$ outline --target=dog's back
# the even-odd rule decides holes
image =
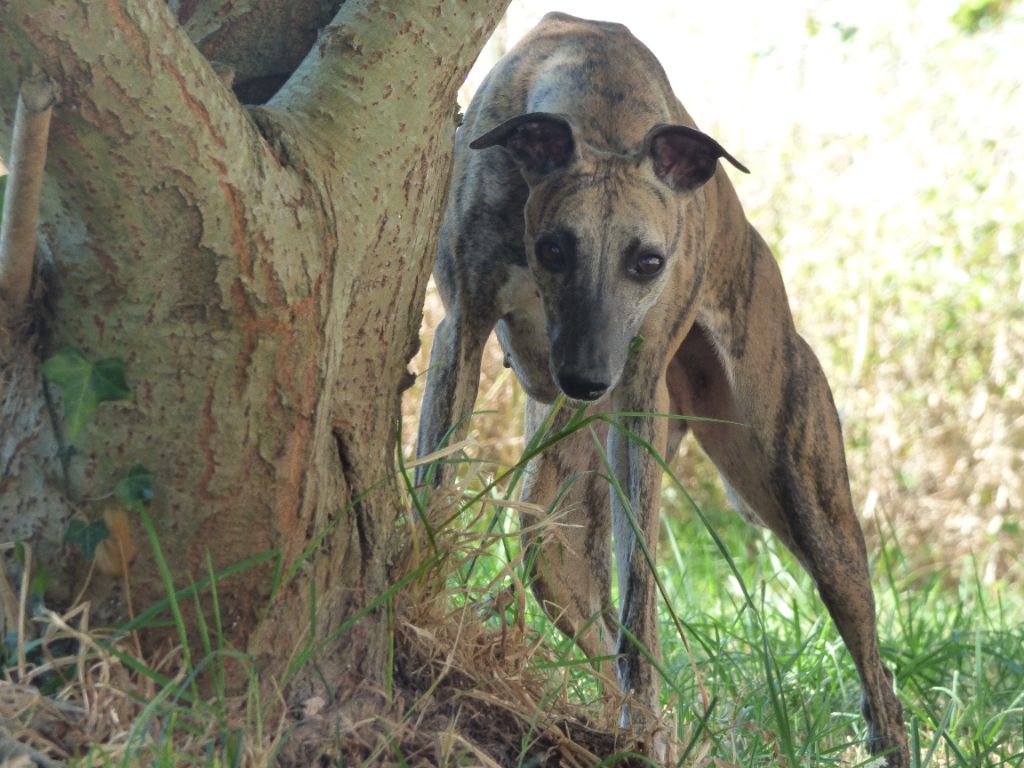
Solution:
[[[596,148],[624,154],[637,148],[652,125],[662,123],[693,124],[673,94],[664,70],[650,50],[623,25],[579,19],[562,13],[550,13],[502,59],[481,85],[466,115],[463,137],[475,137],[514,116],[534,112],[572,115],[576,120],[577,138]]]

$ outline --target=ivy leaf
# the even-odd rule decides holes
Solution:
[[[93,417],[101,402],[127,399],[132,394],[125,380],[124,362],[118,358],[108,358],[94,362],[89,361],[77,348],[68,347],[46,360],[40,368],[45,378],[62,388],[67,442],[72,443]]]
[[[34,563],[34,572],[29,587],[29,593],[36,596],[41,597],[44,595],[49,582],[49,573],[41,561]]]
[[[32,563],[33,572],[29,587],[29,593],[33,595],[43,596],[47,587],[49,578],[49,574],[44,565],[41,561],[37,560]],[[23,542],[15,542],[15,557],[18,564],[24,569],[26,562],[25,546]]]
[[[143,503],[152,500],[154,496],[153,482],[155,475],[142,464],[135,464],[129,470],[127,474],[115,487],[114,493],[127,509],[135,509]]]
[[[100,520],[90,522],[86,522],[80,519],[71,519],[64,537],[64,543],[69,545],[76,546],[87,560],[92,560],[98,544],[109,536],[109,531],[104,521]]]

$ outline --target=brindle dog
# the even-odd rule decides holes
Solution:
[[[656,553],[662,469],[627,430],[668,457],[676,451],[688,422],[634,414],[667,413],[703,417],[688,425],[720,471],[743,514],[773,530],[809,571],[857,666],[872,753],[887,752],[889,768],[909,765],[902,711],[877,646],[875,609],[863,536],[852,506],[839,421],[826,379],[812,350],[796,332],[778,266],[764,241],[747,221],[719,157],[746,171],[718,142],[697,130],[652,53],[623,26],[550,14],[489,73],[470,106],[457,139],[454,171],[434,275],[447,312],[435,335],[419,433],[421,456],[463,436],[476,397],[483,346],[493,329],[528,396],[527,432],[539,429],[558,393],[615,414],[620,428],[607,429],[607,457],[626,499],[608,489],[599,453],[584,429],[534,459],[524,489],[525,499],[546,509],[557,504],[569,524],[558,539],[536,540],[535,591],[556,623],[591,656],[617,655],[619,679],[632,702],[623,709],[623,722],[640,730],[658,706],[658,679],[629,636],[657,653],[656,590],[643,549]],[[620,595],[618,616],[609,595],[612,529]],[[565,407],[555,415],[555,428],[567,419]]]

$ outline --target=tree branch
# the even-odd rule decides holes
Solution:
[[[16,72],[35,61],[60,88],[61,102],[56,112],[50,149],[53,177],[63,202],[85,212],[104,207],[118,208],[125,197],[124,178],[137,177],[159,181],[155,166],[166,166],[168,158],[175,158],[182,169],[194,164],[203,170],[202,186],[216,187],[219,181],[239,182],[263,148],[251,120],[178,24],[164,2],[157,0],[119,0],[107,3],[82,3],[75,0],[53,0],[42,5],[35,0],[11,0],[0,5],[0,48],[10,55],[0,57],[0,106],[17,83]],[[240,151],[249,150],[248,163],[240,158]],[[49,180],[43,190],[44,200],[48,194]]]
[[[492,0],[486,3],[468,3],[457,0],[415,0],[383,6],[380,0],[347,0],[284,88],[267,105],[304,115],[330,136],[351,126],[358,112],[379,130],[367,140],[391,141],[409,117],[401,115],[401,108],[410,103],[448,103],[454,108],[455,96],[475,58],[452,56],[453,51],[478,50],[511,0]],[[439,84],[436,72],[442,61],[451,62],[454,58],[458,63]],[[421,92],[424,85],[431,87],[427,93]]]
[[[199,49],[209,60],[231,67],[235,74],[235,92],[243,103],[256,104],[265,102],[294,72],[314,44],[320,29],[330,22],[342,4],[342,0],[254,0],[246,3],[224,2],[182,2],[178,14],[183,27]]]
[[[33,72],[22,83],[18,99],[9,164],[9,175],[3,203],[3,217],[0,226],[0,314],[0,321],[12,327],[21,320],[31,287],[36,241],[40,192],[45,164],[51,113],[56,94],[54,85],[43,72]]]

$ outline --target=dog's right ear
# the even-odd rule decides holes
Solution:
[[[502,146],[509,152],[528,179],[539,177],[564,167],[571,162],[575,154],[575,142],[571,125],[565,117],[551,113],[537,112],[518,116],[505,122],[471,142],[470,149],[482,149],[498,145]]]

